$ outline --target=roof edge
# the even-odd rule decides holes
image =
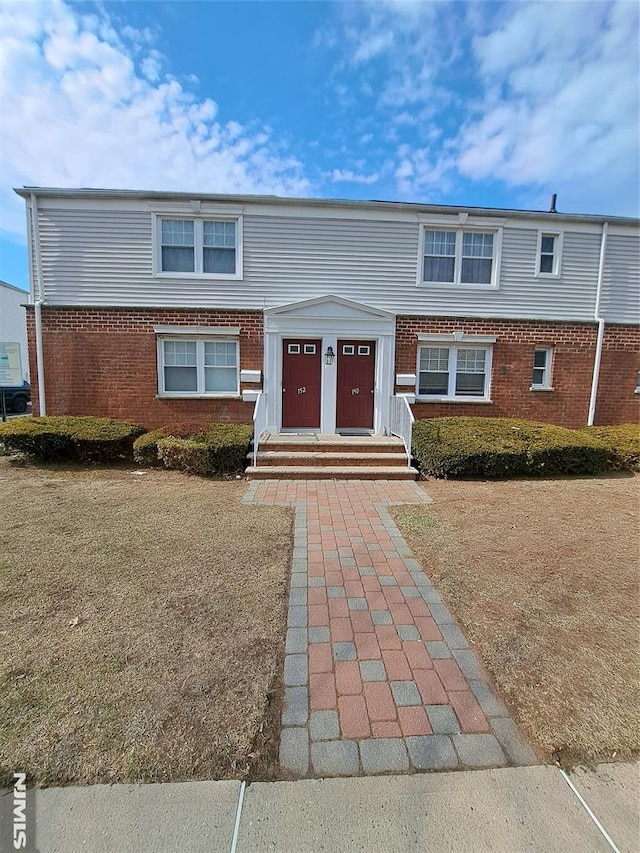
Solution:
[[[533,210],[419,203],[381,200],[359,200],[312,197],[288,197],[273,195],[243,194],[220,194],[196,192],[86,188],[24,187],[13,189],[17,195],[26,200],[32,195],[43,198],[112,199],[162,200],[173,201],[190,201],[195,199],[220,203],[237,203],[272,204],[285,206],[334,207],[361,210],[411,211],[417,213],[451,213],[464,212],[476,215],[509,216],[525,219],[547,217],[555,221],[612,222],[636,226],[640,224],[640,218],[617,216],[609,216],[601,214],[553,213],[543,210]]]
[[[0,279],[0,286],[8,288],[26,296],[30,295],[28,288],[27,290]]]

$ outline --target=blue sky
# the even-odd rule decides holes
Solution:
[[[519,2],[419,2],[412,0],[329,2],[68,2],[61,0],[0,0],[0,278],[27,288],[24,205],[10,189],[22,185],[103,187],[258,193],[545,209],[554,191],[561,211],[638,216],[640,190],[638,5],[635,0]]]

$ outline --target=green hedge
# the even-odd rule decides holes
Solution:
[[[615,426],[587,427],[581,431],[594,437],[607,447],[611,455],[611,466],[617,469],[625,469],[640,471],[640,424],[629,423]]]
[[[486,479],[509,478],[522,476],[564,474],[596,474],[610,468],[610,452],[597,437],[580,430],[572,430],[552,425],[517,419],[446,417],[421,420],[414,423],[412,450],[417,464],[423,474],[443,478],[465,477]]]
[[[141,465],[150,466],[161,464],[158,454],[158,442],[168,436],[167,430],[161,428],[142,435],[135,440],[133,447],[134,461]]]
[[[134,440],[143,433],[143,427],[129,422],[105,418],[85,417],[53,416],[49,417],[23,418],[0,424],[0,440],[10,452],[22,452],[43,461],[73,460],[85,463],[113,462],[125,458],[131,458]]]
[[[249,425],[221,424],[210,424],[204,434],[204,439],[209,449],[209,461],[212,473],[231,473],[242,471],[246,462],[246,456],[253,437],[253,427]]]
[[[157,457],[166,467],[200,475],[212,475],[239,472],[243,470],[249,445],[253,435],[253,427],[248,425],[222,424],[215,423],[207,426],[199,433],[188,438],[180,438],[166,434],[166,431],[160,430],[150,433],[148,442],[144,443],[145,435],[136,443],[142,446],[141,458],[144,453],[147,459],[153,459],[153,448],[157,447]]]
[[[206,443],[199,439],[187,439],[171,437],[161,438],[157,443],[157,451],[159,460],[163,463],[166,468],[178,470],[188,473],[205,476],[211,473],[209,458],[209,449]]]

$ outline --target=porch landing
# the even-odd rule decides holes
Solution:
[[[249,479],[341,479],[372,480],[416,480],[418,471],[410,466],[402,440],[394,436],[318,434],[270,434],[259,443],[256,464],[248,467],[246,473]]]

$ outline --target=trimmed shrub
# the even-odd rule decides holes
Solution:
[[[23,418],[0,424],[0,439],[8,450],[22,452],[43,461],[73,460],[85,463],[103,463],[131,457],[134,440],[144,432],[143,428],[137,424],[108,418],[53,416],[49,417]]]
[[[142,435],[136,439],[133,445],[133,449],[134,461],[140,465],[151,466],[162,464],[158,457],[158,441],[168,436],[167,431],[163,428],[161,428]]]
[[[595,474],[609,468],[609,453],[600,440],[583,432],[546,424],[516,419],[446,417],[415,421],[413,433],[413,454],[422,474],[443,478],[458,477],[493,479],[537,475],[570,474]]]
[[[209,465],[212,473],[232,473],[242,471],[245,465],[249,445],[253,437],[253,427],[249,425],[223,424],[210,424],[204,434],[204,439],[209,449]]]
[[[157,446],[157,458],[167,467],[195,474],[210,475],[239,472],[243,470],[249,445],[253,435],[253,427],[248,425],[222,424],[215,423],[209,425],[200,433],[187,438],[180,438],[172,436],[150,438],[148,447]],[[139,442],[144,445],[144,435]],[[155,434],[163,432],[159,429]]]
[[[158,458],[166,468],[182,471],[187,473],[205,476],[211,473],[209,458],[209,446],[201,439],[188,439],[169,437],[157,440],[157,452]]]
[[[611,466],[615,469],[624,469],[640,471],[640,424],[629,423],[620,425],[595,427],[586,427],[581,430],[584,434],[591,435],[607,447],[610,453]]]

